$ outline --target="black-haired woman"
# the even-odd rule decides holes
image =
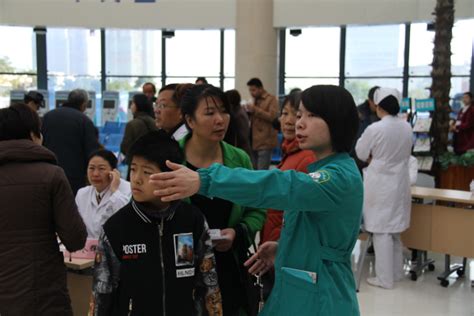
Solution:
[[[250,144],[250,121],[247,113],[241,106],[241,96],[239,92],[235,90],[229,90],[225,92],[227,98],[230,106],[230,111],[231,119],[228,130],[224,139],[228,143],[236,147],[243,149],[247,154],[252,155],[252,150]]]
[[[236,259],[244,253],[255,236],[256,232],[262,229],[265,218],[265,210],[245,207],[241,204],[218,198],[213,199],[197,194],[190,197],[191,203],[199,208],[205,215],[211,229],[221,229],[222,239],[215,242],[216,263],[219,285],[222,295],[224,315],[241,315],[242,311],[246,309],[247,298],[243,280],[247,275],[240,267],[242,262]],[[242,150],[223,141],[230,121],[230,106],[223,91],[210,85],[195,85],[186,91],[181,101],[181,107],[185,122],[190,132],[180,142],[185,154],[185,165],[194,170],[209,167],[213,162],[232,168],[241,168],[252,169],[250,157]]]
[[[41,145],[40,120],[36,112],[24,104],[16,104],[8,108],[0,110],[0,263],[0,315],[73,315],[67,287],[66,271],[57,240],[57,235],[69,251],[75,251],[83,248],[87,235],[86,228],[77,209],[72,191],[63,169],[58,166],[55,155],[50,151]]]
[[[301,149],[311,149],[320,160],[308,166],[308,174],[293,170],[283,171],[277,169],[254,171],[243,169],[230,169],[217,163],[194,172],[183,166],[168,163],[173,172],[156,174],[151,177],[157,188],[155,194],[162,197],[165,202],[198,193],[203,196],[226,199],[243,205],[284,210],[284,221],[279,242],[268,241],[260,246],[258,252],[247,261],[250,273],[265,273],[275,266],[275,284],[261,315],[281,316],[294,315],[359,315],[359,311],[350,257],[358,236],[363,202],[363,187],[361,177],[354,160],[349,156],[358,128],[358,116],[354,100],[348,91],[340,87],[320,85],[304,90],[297,115],[296,135]]]
[[[120,174],[117,168],[117,159],[113,153],[107,150],[98,150],[90,156],[87,169],[87,175],[90,185],[80,189],[76,195],[76,204],[87,228],[88,238],[94,239],[98,239],[102,231],[102,226],[106,221],[110,217],[129,202],[131,197],[131,192],[130,183],[120,178]]]
[[[133,115],[133,119],[127,123],[125,130],[123,139],[120,147],[120,151],[125,155],[126,155],[131,146],[137,139],[151,131],[157,130],[154,119],[154,115],[153,106],[151,102],[146,95],[142,93],[139,93],[134,95],[132,100],[131,109]]]

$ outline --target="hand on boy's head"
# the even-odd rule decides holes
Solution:
[[[173,163],[167,160],[166,165],[173,171],[167,172],[163,172],[151,175],[150,178],[150,183],[155,186],[154,195],[159,196],[163,202],[168,202],[185,198],[194,195],[199,191],[200,185],[200,179],[198,173],[182,165]]]

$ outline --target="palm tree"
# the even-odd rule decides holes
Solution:
[[[432,71],[431,75],[432,79],[431,94],[435,101],[435,109],[432,128],[433,144],[433,151],[436,157],[447,151],[449,123],[449,116],[451,109],[449,105],[449,96],[451,85],[451,48],[452,30],[454,22],[454,0],[437,0],[436,8],[434,13],[435,17],[435,33],[433,54]]]

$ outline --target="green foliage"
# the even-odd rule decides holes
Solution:
[[[2,57],[4,58],[0,58],[0,73],[8,73],[15,72],[16,69],[12,66],[10,61],[8,57]]]
[[[348,81],[345,85],[345,89],[346,89],[353,95],[354,101],[358,104],[363,103],[367,98],[368,92],[372,86],[369,82],[363,81],[357,81],[359,80],[354,81],[350,80],[352,81]]]
[[[474,166],[474,151],[469,151],[461,155],[456,155],[455,153],[451,152],[446,152],[440,155],[439,157],[439,161],[442,169],[444,170],[448,169],[448,167],[456,165],[465,167]]]

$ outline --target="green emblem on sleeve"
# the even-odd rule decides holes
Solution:
[[[330,175],[327,171],[323,170],[322,170],[311,173],[309,173],[309,176],[317,183],[322,184],[329,181],[330,179]]]

